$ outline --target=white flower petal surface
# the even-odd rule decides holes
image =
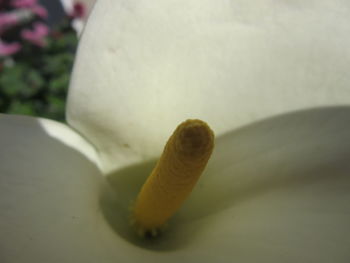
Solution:
[[[242,263],[261,262],[295,262],[326,263],[330,262],[345,263],[349,262],[350,224],[350,107],[338,107],[336,108],[323,108],[292,113],[264,120],[219,137],[213,157],[190,198],[178,214],[174,217],[164,235],[158,242],[150,241],[140,245],[159,252],[152,255],[145,255],[144,262],[238,262]],[[111,174],[108,178],[123,201],[127,203],[134,198],[151,165],[145,164]]]
[[[257,1],[235,0],[167,0],[163,1],[129,0],[99,0],[92,13],[80,45],[69,95],[68,108],[68,122],[92,141],[102,154],[103,167],[107,171],[158,155],[166,140],[177,124],[188,118],[200,118],[208,122],[218,135],[261,119],[294,110],[323,106],[346,104],[350,103],[350,3],[345,0],[319,0],[315,1],[285,0],[279,1],[269,0]]]
[[[102,260],[108,255],[108,243],[118,247],[118,243],[126,243],[117,236],[113,234],[100,211],[100,196],[103,189],[103,178],[96,164],[88,158],[92,156],[93,149],[77,134],[68,127],[62,124],[47,120],[24,117],[0,115],[0,210],[0,262],[7,263],[38,262],[65,262],[69,263],[90,262],[113,262]]]
[[[125,221],[125,204],[138,186],[135,182],[140,178],[130,178],[125,170],[106,178],[120,180],[116,185],[123,191],[116,191],[117,198],[111,195],[97,166],[76,148],[67,146],[67,139],[59,140],[58,129],[66,137],[78,138],[68,127],[49,121],[30,118],[0,116],[1,133],[0,142],[1,165],[0,170],[0,260],[5,263],[46,262],[90,263],[101,262],[225,262],[235,261],[244,263],[259,262],[348,262],[350,256],[348,248],[350,232],[350,190],[349,164],[350,146],[350,108],[333,108],[295,113],[266,120],[218,138],[216,152],[193,195],[176,217],[170,222],[168,230],[159,240],[140,242],[131,237]],[[47,133],[48,128],[56,130],[56,138]],[[130,173],[135,175],[136,167]],[[145,172],[143,167],[139,172]]]
[[[333,108],[299,112],[266,120],[225,135],[218,139],[216,151],[203,179],[178,220],[189,221],[189,239],[194,247],[197,242],[201,245],[193,248],[197,253],[201,252],[209,262],[227,262],[229,256],[234,262],[348,262],[350,258],[350,175],[350,108]]]

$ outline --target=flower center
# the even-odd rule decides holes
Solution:
[[[200,120],[187,120],[178,126],[166,144],[163,152],[151,174],[143,185],[134,205],[132,215],[132,223],[135,227],[139,235],[143,237],[148,236],[156,237],[162,229],[167,221],[179,208],[189,195],[204,170],[213,150],[214,144],[214,135],[212,131],[206,123]]]

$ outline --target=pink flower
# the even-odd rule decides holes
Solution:
[[[77,3],[74,3],[73,9],[71,14],[70,15],[71,17],[76,18],[82,18],[84,17],[86,13],[86,9],[84,4],[80,2],[75,2]]]
[[[11,13],[0,13],[0,34],[10,27],[15,25],[18,24],[19,20],[18,18],[15,14]]]
[[[37,4],[37,0],[13,0],[11,4],[12,4],[13,7],[21,8],[32,7],[32,6]]]
[[[33,30],[27,29],[22,30],[21,35],[22,38],[30,42],[35,45],[39,46],[40,47],[44,47],[46,44],[45,38],[48,34],[49,32],[49,28],[44,24],[40,22],[38,22],[34,24]]]
[[[16,24],[18,21],[18,19],[16,15],[12,13],[0,13],[0,24],[1,28],[3,26],[14,24]]]
[[[43,6],[39,5],[35,5],[29,8],[33,13],[42,18],[47,18],[48,16],[48,12]]]
[[[9,56],[14,54],[18,52],[21,48],[21,44],[20,44],[17,42],[7,43],[0,41],[0,56]]]

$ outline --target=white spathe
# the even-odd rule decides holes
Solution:
[[[122,200],[102,196],[111,194],[102,174],[97,167],[93,148],[68,127],[51,121],[26,117],[0,116],[1,135],[0,140],[1,157],[0,196],[0,247],[2,263],[41,262],[140,262],[226,262],[233,259],[245,263],[261,261],[290,263],[298,261],[317,262],[347,262],[350,256],[348,248],[350,233],[349,223],[350,219],[350,179],[349,175],[350,129],[350,106],[300,112],[269,119],[235,131],[217,139],[217,146],[209,166],[189,200],[171,223],[166,235],[157,242],[150,242],[137,247],[124,220],[127,215],[126,208],[118,203],[128,203],[129,196],[135,197],[134,186],[123,183],[134,179],[118,177],[141,177],[138,173],[121,172],[114,178],[120,181],[119,191],[114,194]],[[113,211],[115,222],[107,222],[104,206]]]
[[[70,89],[68,111],[69,126],[47,120],[25,117],[0,115],[0,261],[5,263],[44,262],[92,263],[99,262],[232,262],[349,262],[350,223],[350,107],[341,105],[350,105],[349,47],[350,9],[347,1],[253,1],[144,1],[98,0],[82,39]],[[136,195],[138,184],[145,175],[137,166],[158,155],[167,138],[178,123],[187,118],[201,118],[209,123],[218,135],[215,151],[206,171],[189,200],[173,220],[165,236],[156,243],[137,244],[129,235],[125,219],[128,202]],[[115,192],[106,184],[106,175]]]
[[[200,118],[206,120],[218,135],[260,119],[294,110],[322,106],[349,103],[350,93],[349,83],[350,55],[350,5],[348,1],[291,1],[201,0],[148,1],[144,0],[100,0],[96,5],[81,43],[68,100],[68,122],[90,139],[102,153],[103,168],[107,171],[158,155],[167,138],[177,124],[187,118]]]

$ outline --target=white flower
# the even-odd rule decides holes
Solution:
[[[35,262],[308,262],[349,262],[350,223],[350,106],[350,5],[345,1],[292,1],[201,0],[129,1],[99,0],[91,16],[81,41],[68,99],[68,126],[44,119],[1,115],[0,120],[0,259],[6,263]],[[208,122],[218,136],[215,151],[207,169],[189,200],[170,224],[168,231],[159,240],[142,242],[134,239],[127,225],[127,208],[151,166],[148,162],[158,156],[166,140],[176,125],[187,118],[199,118]]]

